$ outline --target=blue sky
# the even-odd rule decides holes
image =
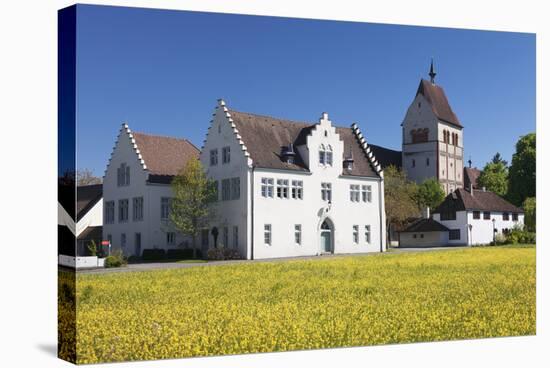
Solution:
[[[421,77],[427,78],[430,58],[434,57],[437,74],[436,82],[444,88],[451,105],[464,127],[466,161],[471,156],[474,166],[482,167],[498,151],[510,162],[518,136],[535,131],[535,34],[480,31],[238,15],[79,5],[77,13],[77,159],[79,168],[88,168],[102,177],[122,121],[135,131],[186,138],[201,147],[217,98],[224,98],[230,108],[294,120],[315,122],[325,110],[336,125],[347,126],[356,121],[370,143],[401,150],[401,124],[408,106],[413,99]]]

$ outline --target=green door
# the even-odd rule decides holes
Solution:
[[[331,231],[329,230],[322,230],[321,233],[321,251],[324,252],[331,252]]]

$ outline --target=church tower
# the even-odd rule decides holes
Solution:
[[[435,84],[435,78],[436,74],[432,60],[429,73],[430,81],[421,78],[414,100],[407,110],[402,126],[402,166],[409,179],[419,183],[429,178],[437,178],[441,184],[446,194],[463,187],[463,172],[464,168],[463,149],[463,127],[450,106],[444,91],[441,86]]]

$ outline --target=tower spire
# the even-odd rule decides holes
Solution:
[[[437,73],[434,71],[433,58],[432,56],[431,62],[429,74],[430,78],[432,84],[435,84],[435,77]]]

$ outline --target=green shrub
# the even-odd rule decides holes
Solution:
[[[119,267],[123,266],[127,264],[127,261],[123,254],[121,250],[117,250],[112,252],[109,256],[105,258],[105,267],[108,268]]]
[[[142,259],[145,260],[151,261],[152,260],[164,260],[166,256],[166,251],[163,249],[159,249],[154,248],[150,249],[144,249],[142,255]]]
[[[534,244],[536,241],[536,233],[525,230],[527,229],[517,226],[506,233],[506,244]]]
[[[207,255],[207,259],[210,260],[230,260],[241,259],[240,255],[236,249],[226,248],[213,248],[208,250]]]

